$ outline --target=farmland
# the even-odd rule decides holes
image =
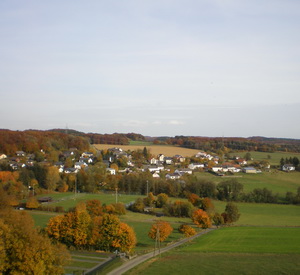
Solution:
[[[180,147],[171,146],[157,145],[152,145],[148,146],[146,142],[144,145],[118,145],[98,144],[94,145],[95,148],[99,150],[106,150],[110,148],[117,147],[122,149],[125,151],[129,151],[127,150],[134,151],[139,149],[143,150],[145,146],[149,151],[150,149],[150,153],[156,156],[160,154],[164,154],[165,156],[169,156],[171,157],[177,154],[186,157],[190,157],[198,153],[200,151],[199,150]]]
[[[241,173],[237,175],[232,176],[218,177],[210,173],[199,172],[195,174],[199,180],[199,181],[204,180],[208,180],[217,183],[227,180],[235,178],[239,183],[243,184],[244,188],[244,192],[249,192],[256,188],[266,188],[270,190],[275,194],[278,193],[282,197],[286,196],[286,192],[292,192],[296,193],[298,188],[300,187],[300,175],[298,172],[288,173],[276,170],[271,170],[271,172],[266,172],[255,174],[249,174]]]
[[[300,228],[237,227],[229,227],[216,230],[202,237],[195,240],[191,243],[158,257],[146,262],[125,274],[181,274],[184,272],[186,274],[215,274],[219,273],[226,274],[295,274],[299,273],[300,267],[300,259],[299,238]]]

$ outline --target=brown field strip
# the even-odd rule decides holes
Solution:
[[[125,151],[129,151],[127,150],[134,151],[138,149],[144,150],[142,148],[146,147],[148,151],[149,149],[151,154],[155,156],[160,154],[164,154],[166,156],[171,157],[175,155],[181,155],[184,157],[190,157],[198,153],[199,151],[200,150],[193,149],[189,149],[180,147],[172,146],[151,145],[150,146],[136,145],[119,145],[99,144],[95,144],[94,147],[99,150],[104,150],[115,147],[123,149]]]

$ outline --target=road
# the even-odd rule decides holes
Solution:
[[[154,255],[154,254],[155,253],[151,252],[137,257],[126,262],[121,266],[108,273],[108,275],[118,275],[122,274],[136,266],[149,259],[155,256]],[[208,233],[211,231],[217,229],[215,228],[209,228],[189,238],[182,239],[175,243],[169,245],[163,248],[161,248],[161,253],[167,252],[168,251],[183,244],[200,236]],[[155,254],[158,255],[158,253]]]

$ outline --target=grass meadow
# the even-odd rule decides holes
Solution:
[[[219,183],[226,180],[235,179],[244,186],[244,192],[248,193],[249,192],[256,188],[266,188],[270,190],[275,194],[278,193],[280,197],[285,197],[286,192],[291,192],[296,193],[298,188],[300,187],[300,172],[295,171],[289,173],[281,171],[275,170],[271,170],[271,172],[265,172],[257,174],[250,174],[240,173],[233,176],[218,177],[213,174],[209,173],[201,172],[196,172],[195,174],[199,180],[209,180],[214,182],[218,184]]]
[[[173,250],[158,257],[152,259],[136,267],[125,274],[192,274],[277,274],[299,274],[300,270],[300,228],[284,228],[262,227],[228,227],[213,231],[208,234],[194,240],[186,245]]]

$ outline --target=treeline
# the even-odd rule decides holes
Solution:
[[[175,136],[174,138],[166,137],[162,137],[156,138],[153,142],[156,144],[167,144],[189,148],[202,150],[207,151],[214,151],[223,150],[226,148],[233,150],[253,151],[268,152],[282,151],[287,152],[300,152],[300,140],[292,139],[274,139],[252,137],[248,138],[244,138],[226,137],[222,138],[212,137],[204,137],[182,136]]]
[[[37,152],[41,150],[48,151],[55,151],[66,150],[70,148],[76,148],[79,150],[87,150],[90,146],[87,137],[77,136],[69,134],[50,131],[42,131],[32,130],[22,131],[0,130],[0,152],[9,155],[15,155],[16,151],[23,151],[27,153],[32,153]]]

